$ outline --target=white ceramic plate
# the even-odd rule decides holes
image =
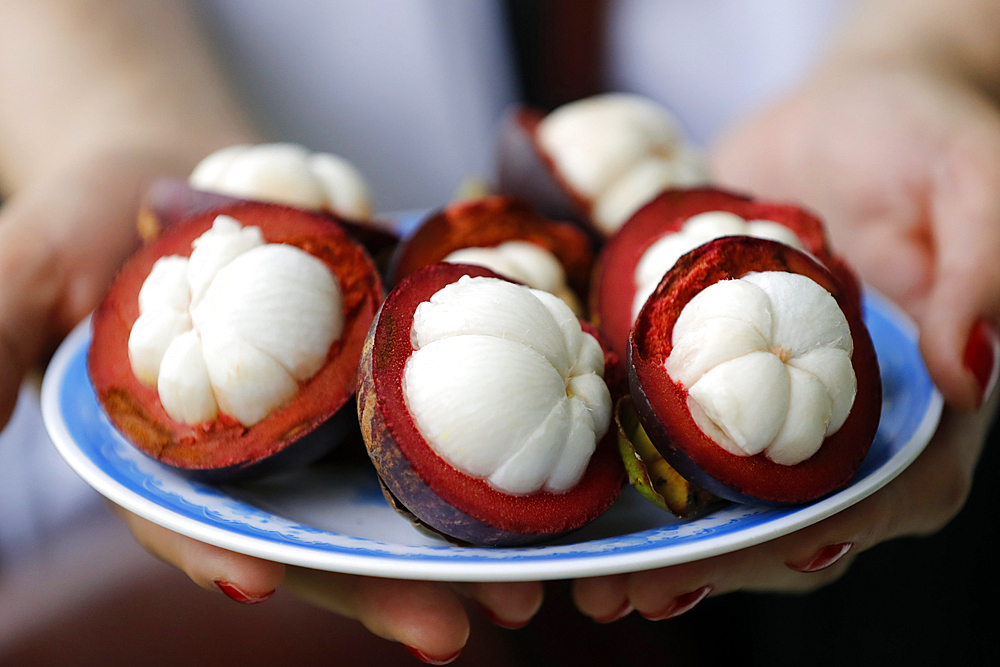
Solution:
[[[216,486],[190,481],[140,453],[121,437],[101,411],[86,371],[86,354],[90,340],[89,322],[82,323],[60,347],[44,378],[41,407],[47,428],[60,453],[85,481],[116,503],[141,516],[180,533],[231,550],[289,564],[339,572],[401,578],[464,581],[501,581],[572,578],[641,570],[700,559],[757,544],[817,522],[865,498],[895,477],[923,450],[938,422],[943,402],[923,367],[910,321],[883,298],[868,295],[866,317],[880,361],[884,400],[880,427],[871,451],[854,481],[838,493],[809,505],[780,509],[732,504],[702,519],[682,522],[653,507],[630,488],[613,508],[592,524],[562,540],[535,547],[500,549],[454,547],[417,531],[385,503],[372,467],[363,460],[341,465],[319,465],[267,481],[236,485]]]

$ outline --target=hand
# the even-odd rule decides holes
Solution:
[[[665,618],[685,612],[706,595],[740,590],[805,591],[827,584],[843,574],[856,554],[897,536],[930,534],[944,526],[962,507],[996,407],[995,399],[980,407],[997,374],[997,322],[1000,318],[1000,269],[995,259],[1000,250],[1000,114],[985,94],[966,81],[916,64],[880,64],[828,68],[783,102],[724,138],[713,155],[718,182],[766,198],[791,200],[815,209],[828,223],[834,247],[858,270],[863,280],[901,305],[918,322],[922,355],[948,406],[933,440],[917,460],[893,482],[864,501],[820,523],[759,546],[692,563],[643,572],[577,581],[574,590],[577,607],[597,620],[614,620],[634,608],[649,618]]]
[[[435,664],[443,664],[457,657],[469,636],[469,619],[461,598],[471,599],[481,612],[502,628],[516,628],[527,624],[542,605],[543,587],[537,582],[451,584],[447,583],[373,578],[291,567],[232,552],[187,538],[118,508],[136,538],[148,551],[185,572],[196,584],[209,591],[222,591],[235,600],[248,604],[266,601],[280,585],[313,605],[359,621],[376,636],[404,644],[416,657]]]
[[[191,165],[174,164],[151,153],[116,151],[88,157],[54,172],[53,176],[17,193],[0,212],[0,390],[1,427],[13,409],[23,375],[101,300],[116,269],[139,243],[134,223],[140,194],[149,176],[185,172]],[[360,577],[294,568],[224,550],[177,534],[116,507],[138,541],[152,554],[184,571],[198,586],[245,603],[265,601],[280,584],[315,605],[358,620],[376,635],[403,643],[427,659],[439,661],[457,654],[466,642],[470,625],[460,597],[469,597],[498,625],[516,627],[525,624],[541,606],[542,589],[539,583],[457,585]]]

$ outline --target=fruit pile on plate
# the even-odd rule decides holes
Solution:
[[[652,501],[684,518],[704,513],[721,501],[802,504],[827,495],[851,481],[874,438],[882,405],[878,365],[862,316],[859,284],[829,245],[821,221],[798,206],[765,202],[710,187],[701,160],[667,112],[636,96],[607,95],[576,102],[548,114],[519,108],[504,126],[495,194],[444,204],[402,240],[373,211],[363,178],[347,161],[289,144],[230,147],[206,158],[185,183],[166,179],[151,185],[138,218],[145,243],[123,266],[94,317],[88,369],[100,403],[118,430],[144,453],[188,475],[215,482],[257,477],[317,461],[349,434],[360,432],[390,503],[421,526],[460,544],[519,546],[565,534],[595,519],[615,502],[629,481]]]

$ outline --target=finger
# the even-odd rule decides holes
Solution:
[[[463,607],[455,591],[446,583],[374,578],[289,567],[286,578],[286,587],[310,603],[361,622],[369,631],[383,638],[403,644],[424,661],[443,664],[454,659],[464,647],[469,635],[469,623]]]
[[[499,583],[471,583],[459,585],[457,589],[475,601],[481,613],[498,626],[508,629],[517,629],[526,626],[542,606],[544,591],[541,582],[501,582]]]
[[[993,134],[983,133],[981,140],[953,147],[939,163],[934,173],[931,210],[936,242],[935,278],[924,309],[919,315],[921,349],[932,377],[951,406],[963,410],[973,410],[984,402],[996,376],[1000,345],[995,324],[1000,320],[1000,263],[996,260],[1000,247],[1000,159],[1000,142]],[[1000,135],[1000,117],[995,122],[995,135]],[[973,137],[981,136],[970,127],[969,132]]]
[[[596,619],[613,618],[612,611],[625,601],[647,618],[659,620],[683,614],[707,596],[739,590],[799,592],[817,589],[839,578],[858,554],[886,540],[906,535],[928,534],[939,530],[958,513],[967,498],[975,465],[998,402],[995,396],[988,406],[973,415],[948,411],[934,437],[920,457],[892,483],[870,497],[821,522],[763,544],[708,559],[626,575],[580,580],[575,585],[575,601],[582,612]]]
[[[153,555],[185,572],[196,584],[207,590],[224,593],[231,598],[241,603],[250,604],[267,600],[282,583],[286,567],[280,564],[233,552],[186,537],[113,505],[118,514],[123,518],[138,542]]]
[[[53,267],[49,266],[37,239],[31,239],[10,215],[5,215],[0,218],[0,427],[6,424],[15,405],[21,383],[26,373],[40,355],[46,338],[45,326],[49,311],[57,296],[55,288],[48,278],[53,272]]]
[[[587,578],[575,581],[573,587],[573,597],[575,605],[581,612],[599,623],[610,623],[625,617],[634,611],[627,592],[628,580],[628,575],[612,575],[608,576]]]

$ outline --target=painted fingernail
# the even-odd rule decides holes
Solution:
[[[630,601],[626,600],[620,608],[614,613],[604,617],[594,617],[593,620],[598,623],[605,624],[611,623],[619,620],[631,614],[634,609]]]
[[[848,552],[855,545],[851,542],[845,542],[843,543],[828,545],[816,552],[810,560],[804,563],[798,564],[786,562],[786,566],[798,572],[809,573],[819,571],[831,566]]]
[[[265,601],[271,597],[275,591],[273,590],[261,596],[253,596],[249,595],[233,584],[225,581],[216,581],[214,582],[223,593],[231,599],[242,604],[248,605],[257,604]]]
[[[503,619],[490,609],[477,601],[476,606],[482,615],[488,619],[492,623],[504,629],[513,630],[519,629],[524,627],[530,622],[530,618],[522,621],[511,621]]]
[[[661,612],[654,614],[648,614],[640,612],[646,619],[656,621],[664,620],[677,617],[689,611],[705,598],[714,588],[710,585],[706,585],[694,591],[678,596]]]
[[[998,373],[1000,369],[1000,332],[995,324],[989,320],[981,319],[972,327],[963,357],[963,364],[973,374],[980,388],[979,407],[983,404],[990,395],[997,381]]]
[[[435,665],[446,665],[452,662],[458,658],[461,652],[459,650],[449,657],[441,658],[434,658],[429,656],[419,649],[406,645],[404,646],[412,655],[426,664]]]

